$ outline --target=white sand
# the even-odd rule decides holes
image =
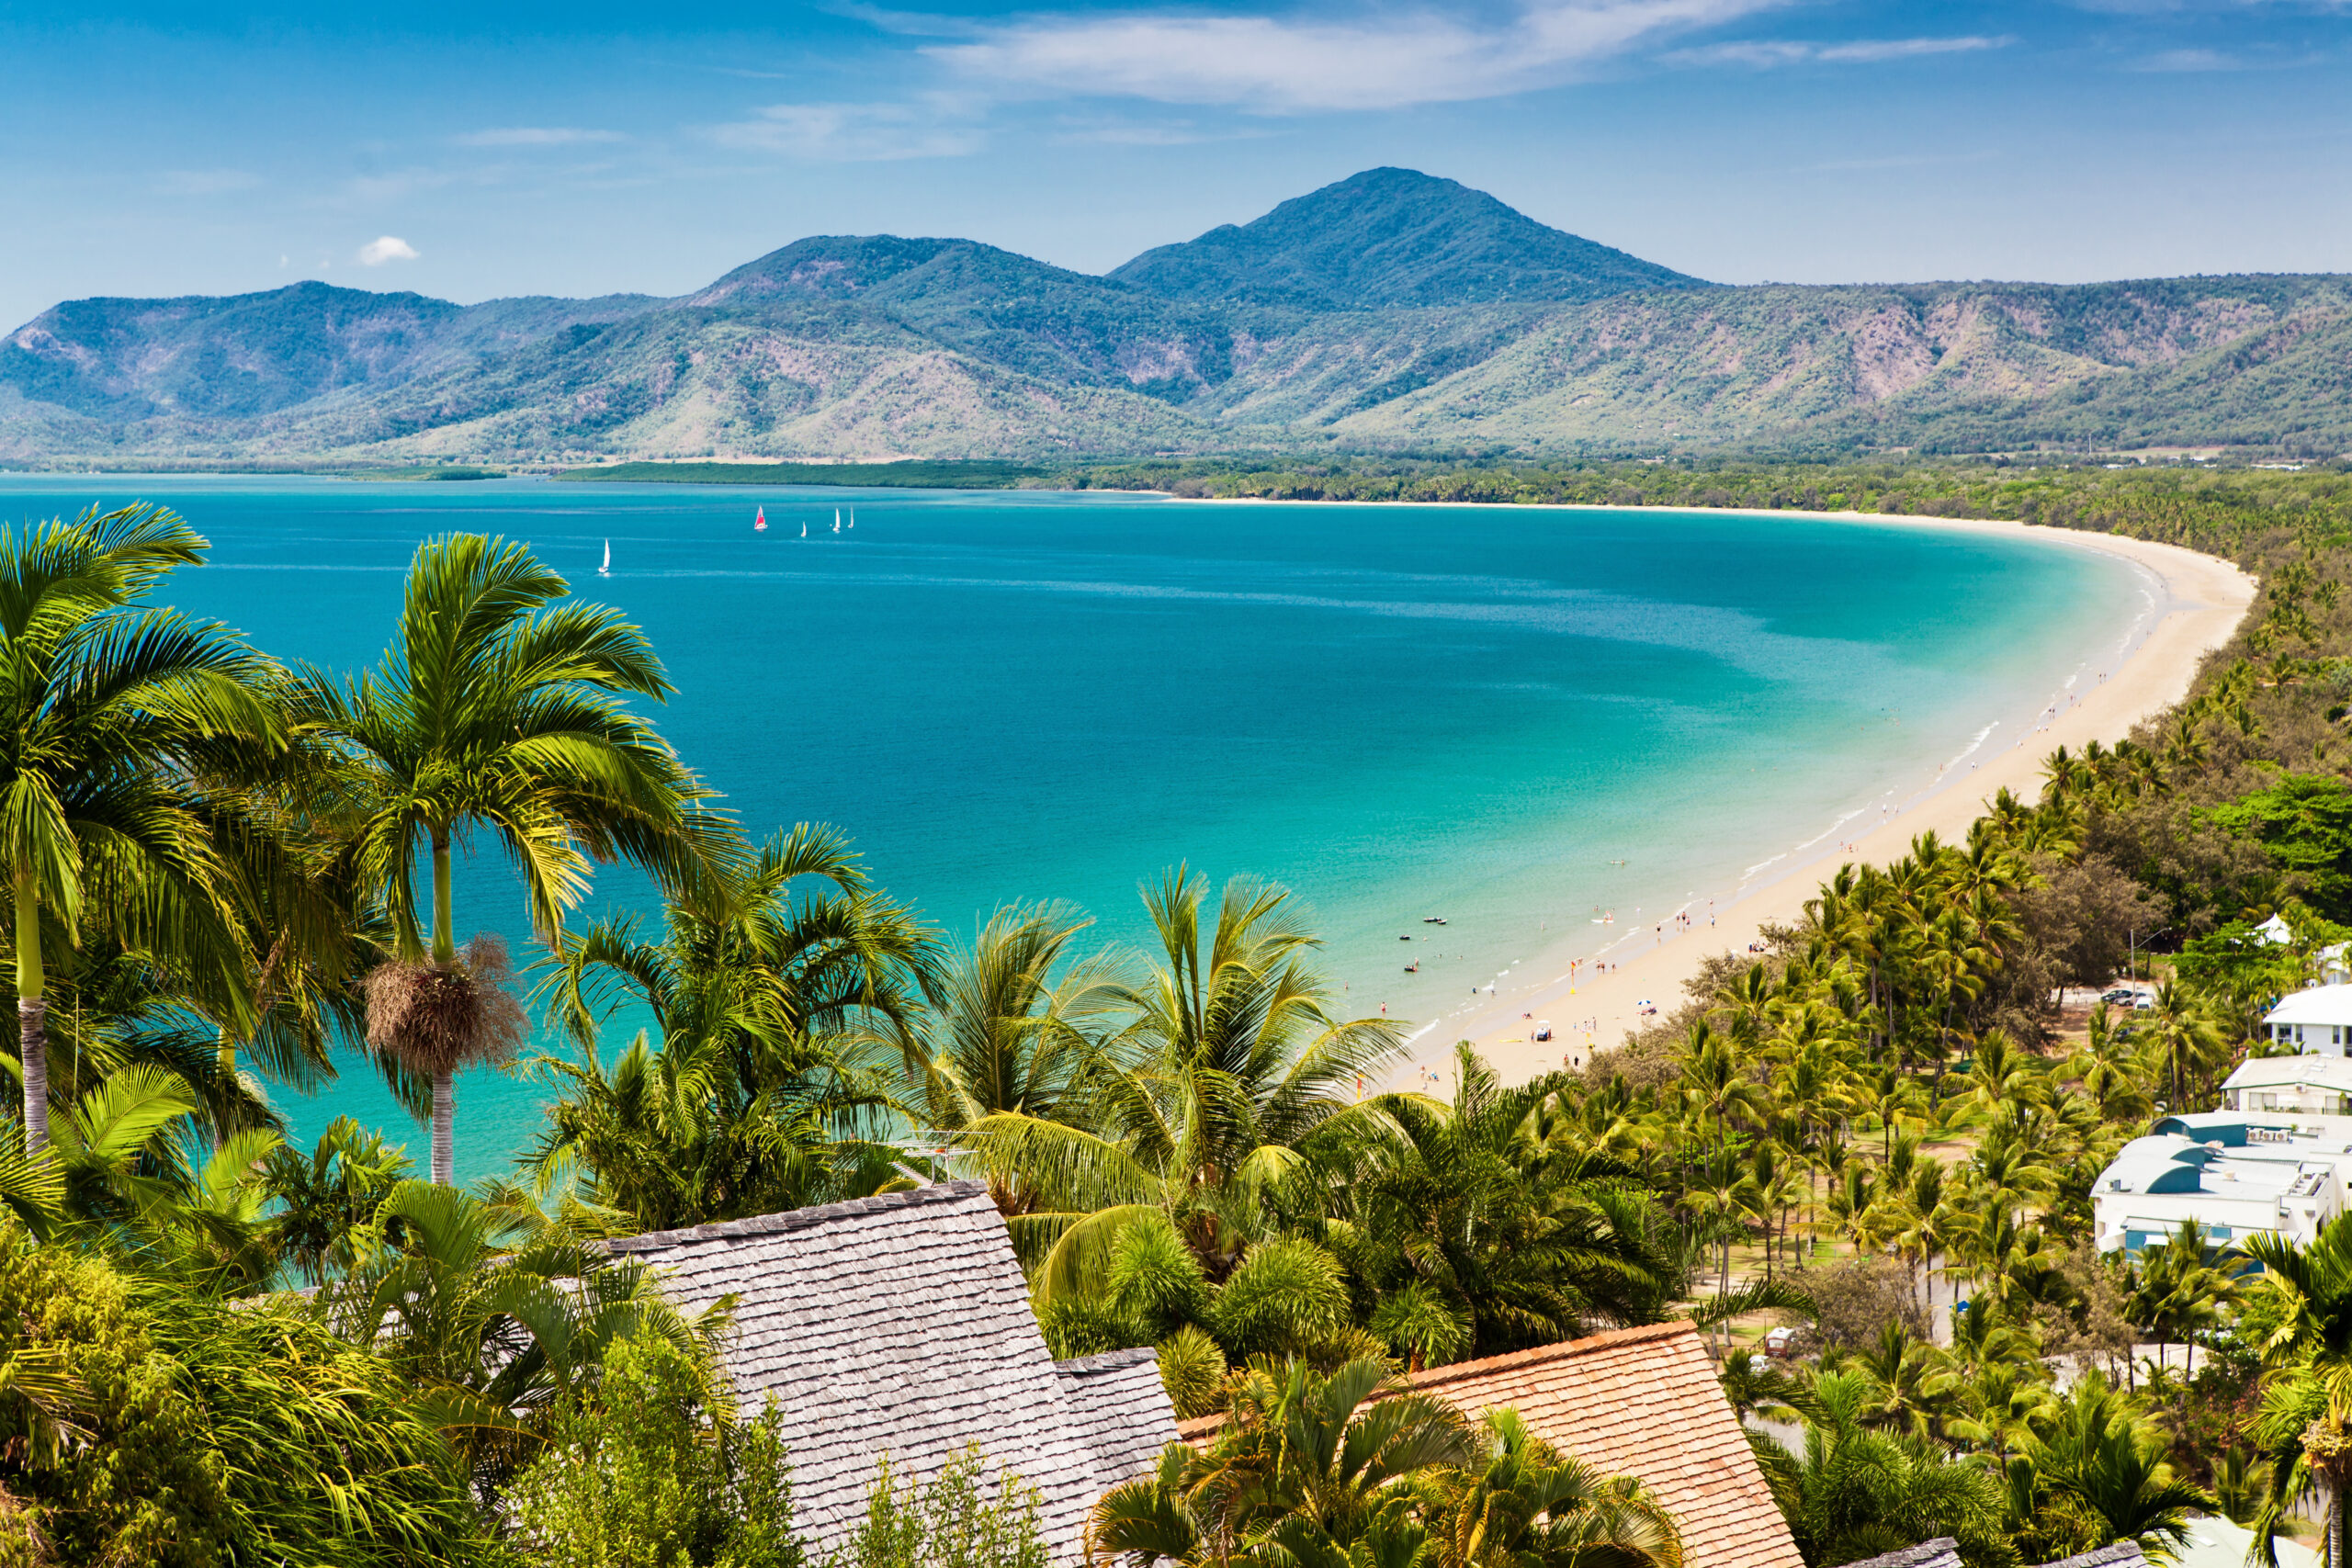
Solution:
[[[1510,1083],[1621,1043],[1645,998],[1669,1013],[1682,1001],[1682,987],[1710,954],[1744,950],[1765,922],[1792,923],[1837,865],[1849,861],[1884,864],[1906,853],[1913,836],[1931,830],[1957,842],[1996,792],[2005,785],[2029,800],[2039,796],[2042,759],[2060,745],[2076,750],[2094,739],[2110,744],[2126,738],[2135,724],[2182,699],[2205,655],[2227,641],[2256,595],[2257,582],[2233,564],[2175,547],[2104,535],[2003,522],[1797,513],[1891,525],[2004,534],[2059,548],[2091,550],[2126,558],[2151,570],[2163,583],[2155,623],[2127,656],[2024,740],[1977,759],[1975,766],[1923,786],[1880,827],[1833,835],[1820,849],[1775,868],[1775,875],[1713,906],[1697,899],[1695,928],[1679,933],[1669,920],[1663,937],[1619,925],[1563,941],[1515,969],[1543,978],[1497,994],[1465,1014],[1430,1024],[1413,1039],[1413,1058],[1391,1077],[1389,1088],[1421,1088],[1424,1066],[1442,1075],[1438,1091],[1450,1093],[1454,1042],[1469,1038]],[[1554,1025],[1551,1043],[1533,1043],[1529,1016]],[[1600,942],[1615,971],[1596,976],[1590,958]],[[1572,984],[1566,977],[1573,959],[1586,959]],[[1720,884],[1733,886],[1740,868],[1729,867]]]

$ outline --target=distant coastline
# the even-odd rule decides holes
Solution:
[[[2036,540],[2121,557],[2155,572],[2165,588],[2154,622],[2113,669],[2033,733],[1987,754],[1980,766],[1933,780],[1909,796],[1885,823],[1787,863],[1706,906],[1707,921],[1687,931],[1654,935],[1631,925],[1597,947],[1591,935],[1557,941],[1522,967],[1541,978],[1422,1024],[1413,1038],[1413,1060],[1396,1070],[1389,1088],[1415,1087],[1421,1066],[1440,1067],[1457,1039],[1471,1040],[1509,1081],[1520,1081],[1616,1044],[1640,1023],[1645,1003],[1668,1011],[1679,1003],[1682,985],[1713,954],[1742,950],[1766,925],[1795,922],[1824,875],[1841,863],[1888,863],[1906,853],[1913,837],[1929,831],[1959,842],[1992,795],[2006,787],[2030,800],[2039,795],[2042,758],[2061,745],[2076,751],[2092,739],[2110,745],[2184,697],[2207,655],[2227,643],[2255,600],[2259,582],[2233,563],[2173,545],[2077,529],[2034,527]],[[1840,513],[1805,514],[1826,520],[2015,536],[2030,525],[2012,521]],[[1605,957],[1612,970],[1598,979],[1582,968],[1571,982],[1569,963]],[[1554,1041],[1537,1044],[1522,1014],[1555,1024]],[[1597,1019],[1593,1031],[1569,1033],[1568,1020]]]

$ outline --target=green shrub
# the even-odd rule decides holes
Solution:
[[[976,1449],[951,1458],[939,1475],[927,1483],[911,1478],[900,1486],[885,1454],[870,1494],[868,1514],[845,1553],[831,1558],[827,1568],[1046,1568],[1049,1555],[1039,1533],[1037,1493],[1009,1474],[1001,1478],[992,1500],[983,1482],[984,1459]]]
[[[772,1404],[756,1421],[737,1421],[689,1359],[664,1340],[631,1337],[608,1351],[599,1395],[563,1413],[548,1451],[518,1478],[510,1494],[516,1555],[542,1568],[799,1568],[803,1555],[791,1532],[792,1507],[779,1414]]]
[[[180,1294],[155,1307],[103,1260],[32,1242],[12,1227],[0,1228],[0,1421],[14,1440],[0,1445],[0,1562],[213,1568],[464,1568],[483,1561],[488,1544],[460,1466],[390,1370],[300,1314]]]

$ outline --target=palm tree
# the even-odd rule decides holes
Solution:
[[[1923,1438],[1890,1436],[1867,1429],[1860,1419],[1871,1382],[1861,1373],[1823,1373],[1815,1378],[1803,1451],[1796,1454],[1762,1433],[1748,1433],[1749,1441],[1799,1550],[1809,1564],[1842,1563],[1914,1545],[1923,1539],[1945,1534],[1957,1539],[1966,1562],[2013,1562],[2007,1550],[2000,1487],[1979,1464],[1954,1461]]]
[[[0,762],[15,937],[27,1151],[41,1158],[49,1143],[49,1050],[44,947],[76,942],[91,920],[216,995],[238,998],[244,970],[232,879],[204,825],[204,781],[248,766],[280,741],[283,728],[266,697],[273,670],[233,632],[139,603],[173,567],[200,561],[207,543],[169,511],[139,506],[0,532],[0,725],[8,736]]]
[[[1621,1325],[1657,1320],[1683,1291],[1681,1272],[1656,1242],[1651,1206],[1613,1189],[1631,1172],[1608,1157],[1562,1153],[1531,1142],[1530,1117],[1563,1087],[1558,1075],[1508,1089],[1466,1043],[1456,1049],[1454,1100],[1444,1105],[1414,1094],[1383,1098],[1374,1117],[1349,1119],[1306,1140],[1301,1149],[1319,1176],[1317,1211],[1298,1216],[1299,1226],[1324,1234],[1375,1302],[1374,1330],[1401,1348],[1414,1365],[1532,1347],[1574,1337],[1595,1318]],[[1465,1329],[1457,1341],[1447,1331],[1452,1322]]]
[[[1261,1224],[1263,1194],[1306,1166],[1298,1145],[1320,1128],[1379,1117],[1375,1105],[1351,1103],[1355,1079],[1382,1071],[1402,1051],[1397,1021],[1334,1017],[1326,986],[1305,963],[1317,942],[1287,908],[1283,889],[1238,877],[1225,887],[1212,928],[1204,919],[1205,883],[1180,865],[1146,894],[1163,958],[1147,983],[1121,994],[1132,1021],[1103,1047],[1119,1070],[1103,1075],[1092,1127],[1076,1127],[1017,1110],[982,1116],[961,1134],[997,1182],[1034,1184],[1042,1209],[1013,1220],[1016,1241],[1043,1260],[1037,1286],[1042,1302],[1099,1265],[1117,1230],[1156,1210],[1170,1217],[1215,1274],[1231,1269]]]
[[[1261,1359],[1235,1380],[1229,1416],[1202,1453],[1171,1445],[1152,1473],[1110,1491],[1095,1506],[1088,1533],[1088,1560],[1095,1564],[1172,1562],[1193,1568],[1240,1568],[1243,1563],[1286,1562],[1304,1568],[1546,1568],[1553,1564],[1610,1564],[1613,1568],[1681,1568],[1680,1541],[1672,1518],[1633,1480],[1598,1477],[1544,1444],[1509,1409],[1491,1412],[1475,1427],[1442,1402],[1410,1391],[1378,1359],[1351,1360],[1324,1377],[1299,1361]]]
[[[484,825],[521,868],[534,929],[551,941],[586,886],[589,862],[628,858],[678,887],[698,884],[728,838],[719,819],[700,808],[709,795],[647,724],[619,703],[624,693],[662,700],[671,690],[643,633],[604,606],[561,603],[569,585],[522,545],[474,535],[447,535],[422,544],[412,563],[395,637],[375,671],[344,683],[308,671],[294,686],[297,719],[341,746],[365,801],[348,852],[361,886],[380,890],[398,964],[435,976],[382,987],[388,1001],[435,992],[453,1012],[458,990],[489,988],[460,959],[453,930],[451,851],[476,824]],[[453,1069],[496,1044],[450,1034],[430,1043],[371,1021],[370,1034],[434,1081],[432,1179],[446,1185],[453,1176]],[[421,928],[413,873],[419,845],[430,854],[430,933]]]
[[[1460,1471],[1442,1483],[1440,1562],[1447,1568],[1551,1568],[1555,1565],[1608,1564],[1611,1568],[1680,1568],[1683,1559],[1677,1522],[1634,1479],[1598,1477],[1535,1436],[1517,1410],[1501,1407],[1481,1417],[1488,1450],[1484,1467]]]
[[[2051,1411],[2044,1434],[2030,1440],[2010,1467],[2013,1493],[2030,1476],[2031,1512],[2024,1517],[2042,1531],[2038,1555],[2089,1551],[2115,1540],[2177,1547],[2186,1540],[2188,1517],[2215,1507],[2211,1495],[2177,1478],[2163,1456],[2167,1446],[2161,1434],[2146,1427],[2126,1402],[2097,1371],[2086,1373]]]
[[[2269,1532],[2304,1495],[2318,1489],[2326,1492],[2329,1568],[2345,1568],[2352,1560],[2352,1213],[2334,1219],[2308,1247],[2299,1249],[2279,1235],[2259,1234],[2248,1238],[2244,1249],[2264,1271],[2248,1290],[2248,1318],[2270,1325],[2258,1346],[2266,1364],[2261,1409],[2253,1434],[2270,1462],[2270,1484],[2253,1530],[2267,1559]]]
[[[1122,997],[1115,963],[1106,953],[1072,962],[1071,946],[1091,921],[1069,905],[1046,904],[1005,906],[989,918],[969,947],[955,953],[936,980],[936,997],[920,1040],[910,1039],[904,1063],[910,1107],[930,1128],[964,1130],[992,1115],[1010,1113],[1084,1125],[1102,1058],[1095,1036]],[[1008,1214],[1034,1207],[1034,1190],[1000,1184],[995,1199]]]
[[[2134,1033],[2144,1033],[2148,1048],[2161,1063],[2171,1090],[2166,1108],[2177,1111],[2188,1107],[2192,1086],[2200,1086],[2219,1060],[2225,1045],[2221,1031],[2208,1014],[2200,1000],[2177,983],[2167,983],[2158,987],[2154,1006]]]
[[[893,1168],[899,1152],[876,1142],[897,1106],[883,1057],[902,1055],[911,1038],[933,951],[931,933],[903,907],[871,889],[845,840],[830,829],[805,825],[770,840],[749,866],[717,870],[699,891],[669,898],[659,936],[642,937],[633,917],[602,920],[560,938],[542,987],[553,1019],[582,1051],[582,1060],[537,1059],[564,1089],[528,1163],[544,1194],[579,1166],[591,1173],[590,1200],[628,1213],[649,1230],[707,1223],[854,1196],[903,1181]],[[650,1010],[659,1046],[642,1035],[608,1063],[598,1055],[598,1030],[623,1004]],[[817,894],[794,894],[803,878],[821,884]]]
[[[377,1242],[345,1277],[317,1292],[310,1310],[344,1338],[390,1363],[416,1392],[421,1405],[484,1481],[501,1480],[534,1451],[566,1399],[594,1388],[609,1347],[633,1336],[664,1340],[706,1371],[714,1369],[718,1341],[730,1324],[723,1306],[689,1318],[670,1303],[647,1269],[564,1234],[527,1204],[494,1204],[444,1186],[409,1180],[393,1187],[376,1210]]]

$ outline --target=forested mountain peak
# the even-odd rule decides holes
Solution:
[[[1317,310],[1589,300],[1637,290],[1703,287],[1703,281],[1538,222],[1485,192],[1412,170],[1385,167],[1368,170],[1282,204],[1246,225],[1224,225],[1193,241],[1149,250],[1108,275],[1139,288],[1174,297],[1287,305]]]

